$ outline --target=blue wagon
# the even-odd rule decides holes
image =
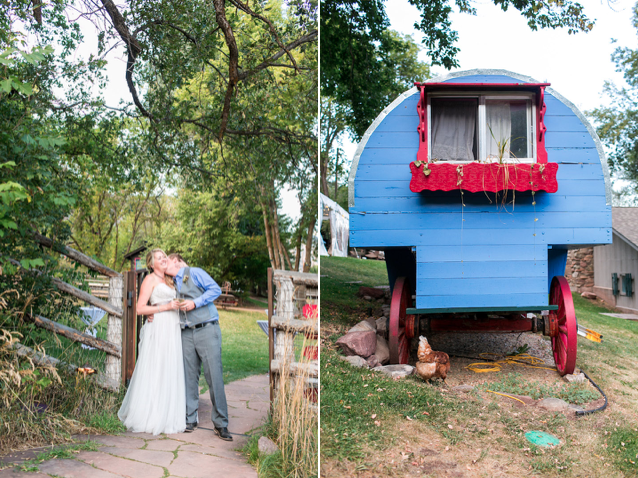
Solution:
[[[408,363],[410,339],[420,334],[447,330],[516,332],[537,330],[551,337],[554,359],[561,375],[574,372],[577,344],[577,324],[570,289],[564,275],[568,249],[611,242],[611,189],[603,148],[594,130],[576,106],[550,88],[550,84],[504,70],[471,70],[429,80],[402,94],[379,115],[361,140],[352,163],[349,181],[350,246],[384,249],[392,298],[389,326],[389,341],[392,363]]]

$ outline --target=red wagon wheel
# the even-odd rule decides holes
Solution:
[[[571,291],[567,280],[562,276],[555,276],[552,281],[550,289],[550,299],[549,301],[551,305],[558,305],[558,310],[554,311],[550,311],[550,333],[554,358],[557,369],[561,376],[573,373],[575,367],[577,352],[577,324]]]
[[[406,310],[410,302],[411,296],[411,292],[407,278],[403,277],[398,277],[395,282],[392,296],[389,325],[389,351],[391,364],[407,364],[409,357],[409,342],[405,332]]]

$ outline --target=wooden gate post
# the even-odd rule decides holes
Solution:
[[[136,271],[128,271],[123,273],[125,278],[124,285],[124,310],[122,327],[123,331],[122,356],[122,383],[127,386],[132,376],[134,370],[136,359],[136,325],[137,320],[136,311],[136,281],[137,275]]]
[[[123,302],[123,276],[109,278],[109,291],[108,302],[113,305],[124,310],[126,305]],[[107,340],[112,343],[120,347],[122,346],[122,319],[113,315],[109,315],[107,327]],[[121,380],[121,359],[107,354],[105,369],[106,375],[119,383]]]

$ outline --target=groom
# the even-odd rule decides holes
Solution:
[[[182,344],[184,361],[186,400],[186,432],[193,432],[198,427],[199,379],[202,364],[212,403],[211,419],[214,425],[214,431],[222,440],[233,441],[232,437],[228,430],[228,414],[223,379],[223,373],[221,357],[221,335],[218,312],[213,302],[221,293],[220,287],[206,272],[199,268],[190,268],[179,254],[170,254],[166,274],[174,277],[178,299],[186,299],[180,306],[180,322],[182,329]]]

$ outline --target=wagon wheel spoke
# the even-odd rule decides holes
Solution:
[[[560,335],[557,339],[558,347],[558,351],[559,359],[560,363],[564,366],[566,364],[567,360],[567,350],[566,346],[563,342],[563,339]]]

